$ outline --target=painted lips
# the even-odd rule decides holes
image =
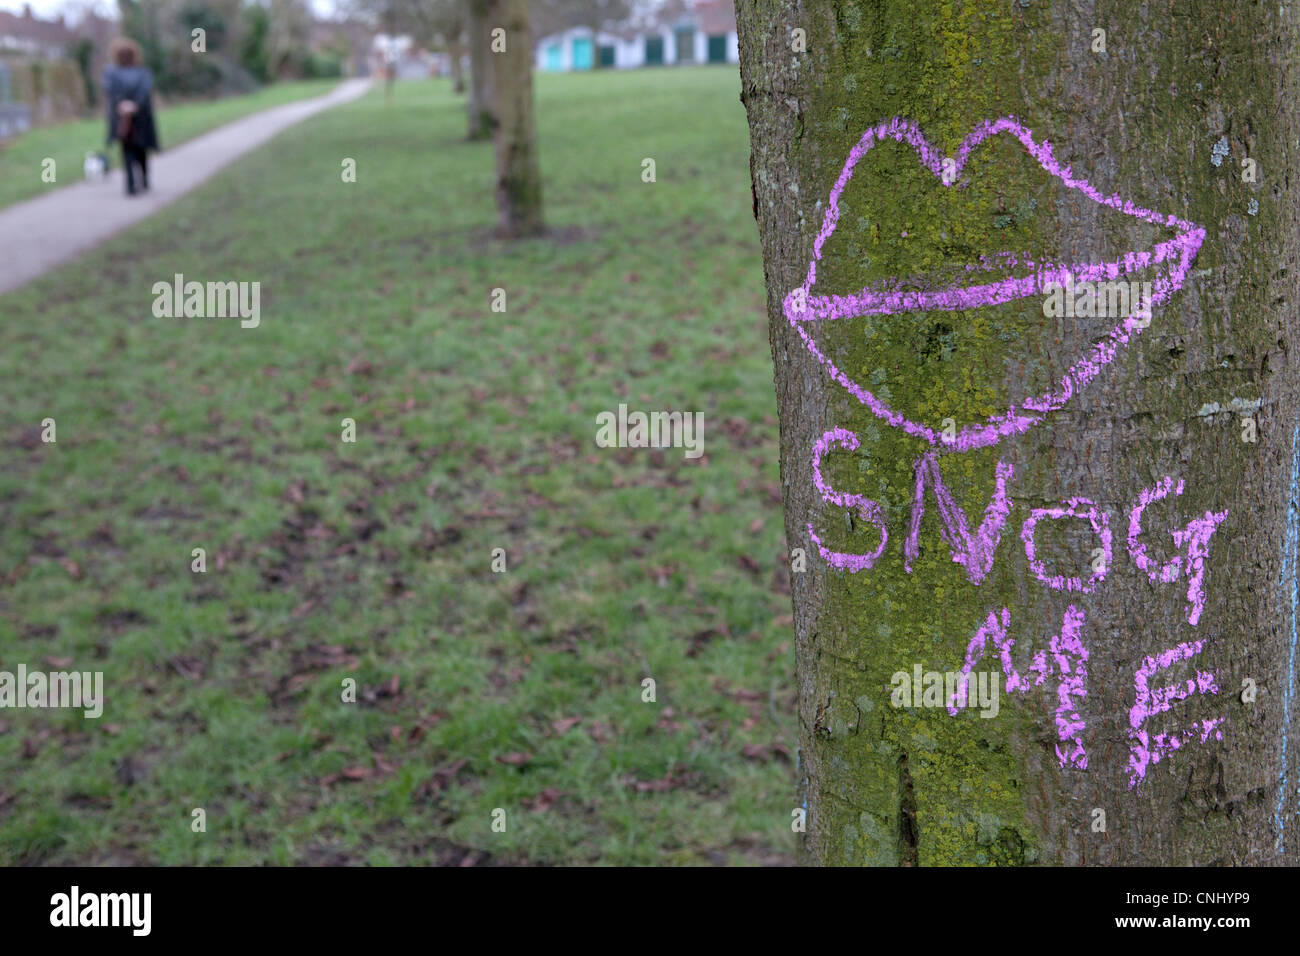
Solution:
[[[979,123],[965,139],[944,176],[944,158],[912,122],[897,117],[867,130],[851,151],[831,193],[804,284],[788,294],[783,303],[784,315],[815,357],[842,386],[885,422],[936,446],[962,452],[995,444],[1038,423],[1050,412],[1064,406],[1076,391],[1087,385],[1150,322],[1146,317],[1126,316],[1100,341],[1086,350],[1047,394],[1027,397],[980,423],[967,424],[948,437],[929,424],[910,420],[842,372],[815,344],[807,328],[811,323],[870,315],[933,311],[952,311],[990,306],[1044,293],[1049,283],[1116,281],[1121,276],[1154,267],[1157,273],[1152,283],[1151,307],[1163,303],[1180,289],[1205,238],[1205,229],[1187,221],[1141,208],[1117,195],[1106,196],[1054,160],[1049,142],[1040,143],[1012,116]],[[890,139],[912,146],[920,161],[946,187],[952,185],[974,147],[997,133],[1008,133],[1016,138],[1047,173],[1101,205],[1174,232],[1175,236],[1146,250],[1132,250],[1111,261],[1038,265],[1027,275],[1007,275],[994,281],[965,285],[959,284],[923,291],[901,291],[883,282],[849,295],[811,295],[823,247],[838,226],[840,198],[861,158],[880,141]],[[1003,256],[1007,269],[1028,265]]]

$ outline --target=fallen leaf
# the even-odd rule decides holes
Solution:
[[[544,812],[549,810],[564,793],[556,788],[548,787],[529,801],[524,801],[525,808],[535,812]]]
[[[789,748],[782,744],[777,742],[769,744],[750,744],[743,747],[741,752],[744,758],[761,762],[766,762],[775,759],[785,762],[789,761],[790,753]]]
[[[523,766],[532,761],[532,755],[524,752],[512,752],[502,755],[498,755],[495,759],[500,763],[512,766]]]
[[[551,726],[557,734],[563,734],[581,722],[582,718],[577,716],[573,717],[563,717],[552,721]]]
[[[468,759],[462,758],[444,765],[434,771],[431,777],[417,788],[414,795],[418,800],[435,795],[448,788],[454,781],[459,773],[468,763]]]

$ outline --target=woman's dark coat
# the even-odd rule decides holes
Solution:
[[[137,112],[132,116],[130,145],[147,150],[159,150],[152,105],[153,78],[148,69],[141,66],[110,66],[105,72],[103,84],[107,103],[108,141],[117,140],[119,123],[118,104],[124,100],[130,100],[136,104]]]

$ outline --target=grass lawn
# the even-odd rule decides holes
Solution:
[[[98,111],[94,118],[34,129],[0,146],[0,208],[80,180],[83,176],[83,163],[86,151],[104,149],[106,119]],[[250,95],[158,107],[156,115],[161,146],[167,149],[248,114],[296,100],[325,94],[341,81],[335,80],[313,80],[272,84]],[[50,184],[42,180],[42,164],[45,158],[55,158],[56,181]],[[106,150],[115,169],[121,166],[120,146]]]
[[[762,269],[748,181],[748,139],[735,68],[707,67],[536,77],[549,239],[512,244],[496,241],[491,145],[462,143],[466,113],[445,81],[399,83],[390,107],[379,90],[295,127],[198,190],[74,264],[0,300],[5,466],[0,472],[0,670],[103,670],[106,706],[98,721],[69,710],[0,710],[0,864],[788,863],[795,784],[794,668]],[[261,282],[261,327],[241,330],[238,319],[154,318],[152,286],[177,272],[189,279]],[[598,448],[596,416],[618,408],[703,411],[705,458],[687,461],[682,450]],[[358,182],[341,183],[342,159],[356,159]],[[206,548],[207,573],[191,572],[193,548]],[[57,420],[57,443],[40,441],[44,418]],[[342,419],[356,419],[357,442],[340,441]],[[657,183],[641,182],[645,157],[657,161]],[[506,290],[506,313],[490,310],[495,288]],[[345,679],[357,681],[356,703],[341,701]],[[206,811],[206,833],[191,831],[195,808]],[[495,548],[505,549],[507,571],[492,572]],[[642,702],[644,678],[656,681],[656,701]],[[492,830],[494,809],[505,810],[506,832]]]

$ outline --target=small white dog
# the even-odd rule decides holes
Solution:
[[[83,166],[84,173],[86,180],[97,180],[104,179],[107,175],[109,163],[106,155],[102,152],[88,151],[85,155]]]

